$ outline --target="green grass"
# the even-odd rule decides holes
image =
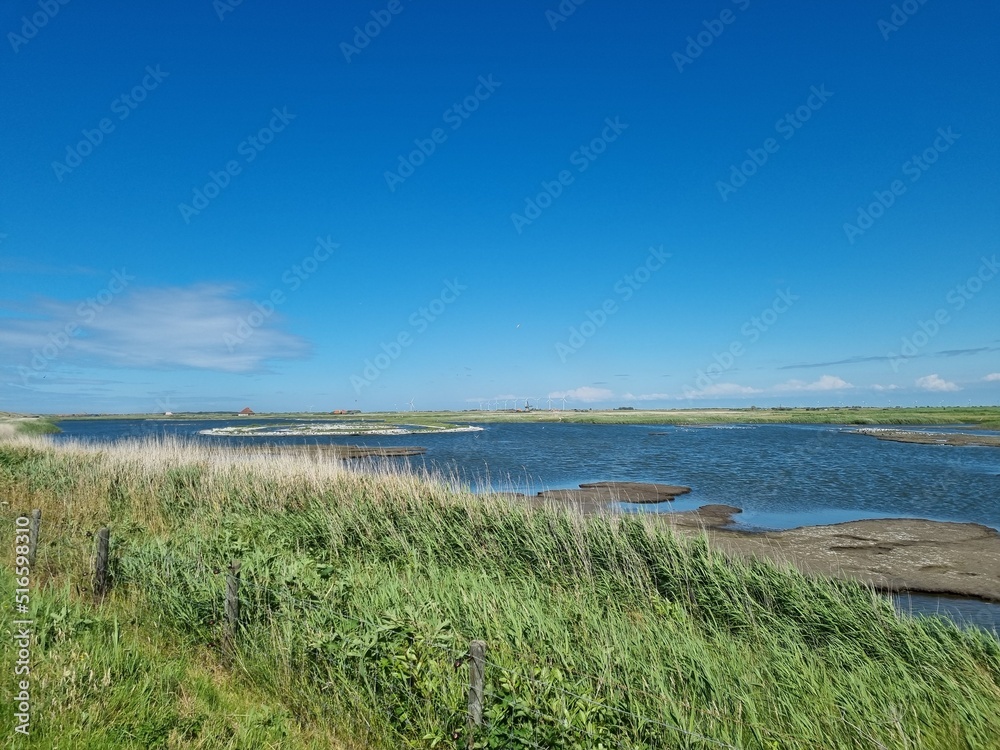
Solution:
[[[1000,737],[1000,642],[981,631],[963,631],[944,621],[898,617],[886,600],[860,585],[815,579],[765,563],[727,561],[698,540],[676,539],[648,518],[582,517],[554,510],[533,510],[499,498],[480,498],[438,479],[395,474],[365,474],[299,457],[263,458],[165,442],[100,449],[14,439],[0,445],[0,496],[22,509],[43,508],[43,542],[35,572],[39,704],[36,746],[51,747],[58,738],[74,738],[73,747],[464,747],[465,666],[455,667],[474,637],[487,641],[487,696],[482,746],[494,748],[718,748],[707,739],[741,748],[981,748]],[[237,662],[224,669],[218,659],[226,565],[242,560],[243,614]],[[111,523],[113,590],[100,609],[87,604],[93,529]],[[1,713],[0,731],[10,736],[10,712]],[[0,595],[10,602],[10,574]]]
[[[34,663],[31,674],[31,716],[29,737],[33,746],[105,749],[170,747],[252,749],[290,745],[320,748],[335,747],[329,738],[308,735],[283,703],[249,683],[222,671],[213,653],[197,643],[178,639],[176,630],[141,616],[138,610],[115,606],[96,610],[83,604],[68,589],[51,586],[36,596],[32,616],[35,622]],[[6,571],[0,580],[0,593],[6,601],[13,601],[13,579]],[[4,638],[3,663],[12,664],[15,658],[10,640]],[[13,737],[10,715],[5,710],[2,725],[5,737]]]
[[[29,418],[7,419],[0,417],[0,426],[7,425],[9,431],[22,435],[42,435],[60,433],[61,431],[49,418]]]

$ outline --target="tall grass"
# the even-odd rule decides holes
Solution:
[[[730,561],[709,549],[704,539],[678,539],[648,517],[581,516],[555,508],[532,509],[505,498],[473,495],[452,481],[371,464],[363,472],[313,456],[272,456],[163,439],[114,445],[48,444],[40,438],[0,442],[0,497],[22,509],[42,507],[44,540],[35,580],[49,582],[37,620],[48,622],[51,607],[67,607],[69,621],[114,621],[118,633],[167,645],[136,651],[132,661],[212,668],[218,691],[231,697],[249,689],[267,705],[270,719],[248,715],[245,740],[230,732],[227,746],[307,747],[317,736],[362,747],[464,747],[464,668],[455,670],[472,638],[488,642],[486,725],[479,742],[486,747],[980,748],[1000,738],[1000,647],[992,636],[942,621],[899,617],[886,600],[860,585],[812,578],[767,563]],[[150,724],[168,730],[148,735],[163,746],[214,746],[191,727],[177,735],[184,715],[168,697],[175,688],[124,668],[110,679],[131,722],[152,695]],[[243,610],[237,662],[228,671],[216,665],[226,567],[233,558],[243,561]],[[93,529],[112,526],[114,589],[98,613],[84,606]],[[99,692],[57,692],[52,726],[95,732],[80,716]],[[81,646],[90,630],[70,630],[60,638],[42,639],[43,661]],[[210,722],[210,710],[203,718],[209,739],[233,720]]]

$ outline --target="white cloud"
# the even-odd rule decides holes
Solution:
[[[693,399],[724,396],[743,396],[761,393],[762,391],[758,389],[733,383],[717,383],[698,390],[690,389],[686,389],[683,395],[676,398],[685,399]]]
[[[638,395],[628,393],[622,395],[622,400],[633,401],[658,401],[669,400],[675,398],[669,394],[661,393],[640,394]]]
[[[811,383],[798,380],[791,380],[781,384],[774,386],[773,390],[784,392],[809,391],[813,392],[820,391],[828,391],[849,389],[854,387],[852,384],[838,377],[830,375],[824,375],[817,380]]]
[[[987,375],[983,378],[985,381],[991,382],[1000,381],[1000,372],[996,373],[992,373]]]
[[[583,402],[595,402],[608,400],[614,397],[614,393],[607,389],[584,386],[572,390],[551,392],[547,396],[547,398],[558,399],[566,398],[568,400],[575,400]]]
[[[901,388],[901,386],[895,384],[885,385],[877,384],[872,385],[872,389],[879,392],[888,391],[893,391],[897,390]]]
[[[66,364],[154,369],[188,367],[229,372],[249,372],[263,369],[267,360],[303,357],[311,348],[305,339],[280,329],[278,311],[264,319],[249,300],[236,298],[236,288],[224,285],[200,284],[185,287],[129,288],[97,307],[44,299],[28,317],[6,318],[0,328],[0,355],[10,363],[32,369],[32,358],[40,355],[46,368]],[[249,319],[258,326],[244,328],[251,334],[240,342],[237,326]]]
[[[930,391],[947,392],[951,392],[960,390],[959,386],[953,382],[947,381],[941,378],[936,374],[932,374],[916,379],[916,384],[919,388]]]

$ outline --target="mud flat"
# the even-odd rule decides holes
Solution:
[[[714,545],[729,554],[766,558],[791,564],[803,572],[864,581],[886,591],[913,591],[964,596],[1000,601],[1000,534],[994,529],[977,524],[940,522],[921,519],[896,518],[857,521],[824,526],[808,526],[780,532],[744,532],[715,527],[706,529]]]
[[[976,435],[965,433],[944,433],[884,428],[861,428],[850,432],[854,434],[869,436],[882,440],[909,443],[956,446],[977,446],[1000,447],[1000,435]]]
[[[692,488],[684,486],[654,483],[624,482],[598,482],[579,485],[579,489],[550,490],[539,493],[531,499],[534,504],[543,505],[552,503],[573,505],[584,512],[597,512],[608,509],[611,504],[616,503],[654,504],[671,501],[676,497],[690,492]]]
[[[908,591],[971,597],[1000,602],[1000,533],[985,525],[902,518],[862,520],[830,525],[806,526],[783,531],[758,532],[733,528],[734,518],[742,509],[726,505],[705,505],[693,511],[665,511],[644,516],[668,525],[681,535],[706,534],[711,546],[732,557],[767,559],[793,566],[804,573],[861,581],[887,592]],[[614,503],[664,503],[691,490],[684,486],[619,482],[599,482],[573,490],[547,491],[526,499],[534,505],[570,505],[586,513],[614,513]]]

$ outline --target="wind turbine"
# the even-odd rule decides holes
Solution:
[[[483,402],[482,400],[478,400],[478,410],[481,411],[483,410]]]
[[[410,408],[411,413],[414,409],[414,400],[412,397],[408,403]]]
[[[553,399],[549,398],[547,400],[547,407],[550,412],[552,409],[552,400]]]
[[[566,398],[564,397],[561,398],[562,404],[562,410],[564,411],[566,407]]]

